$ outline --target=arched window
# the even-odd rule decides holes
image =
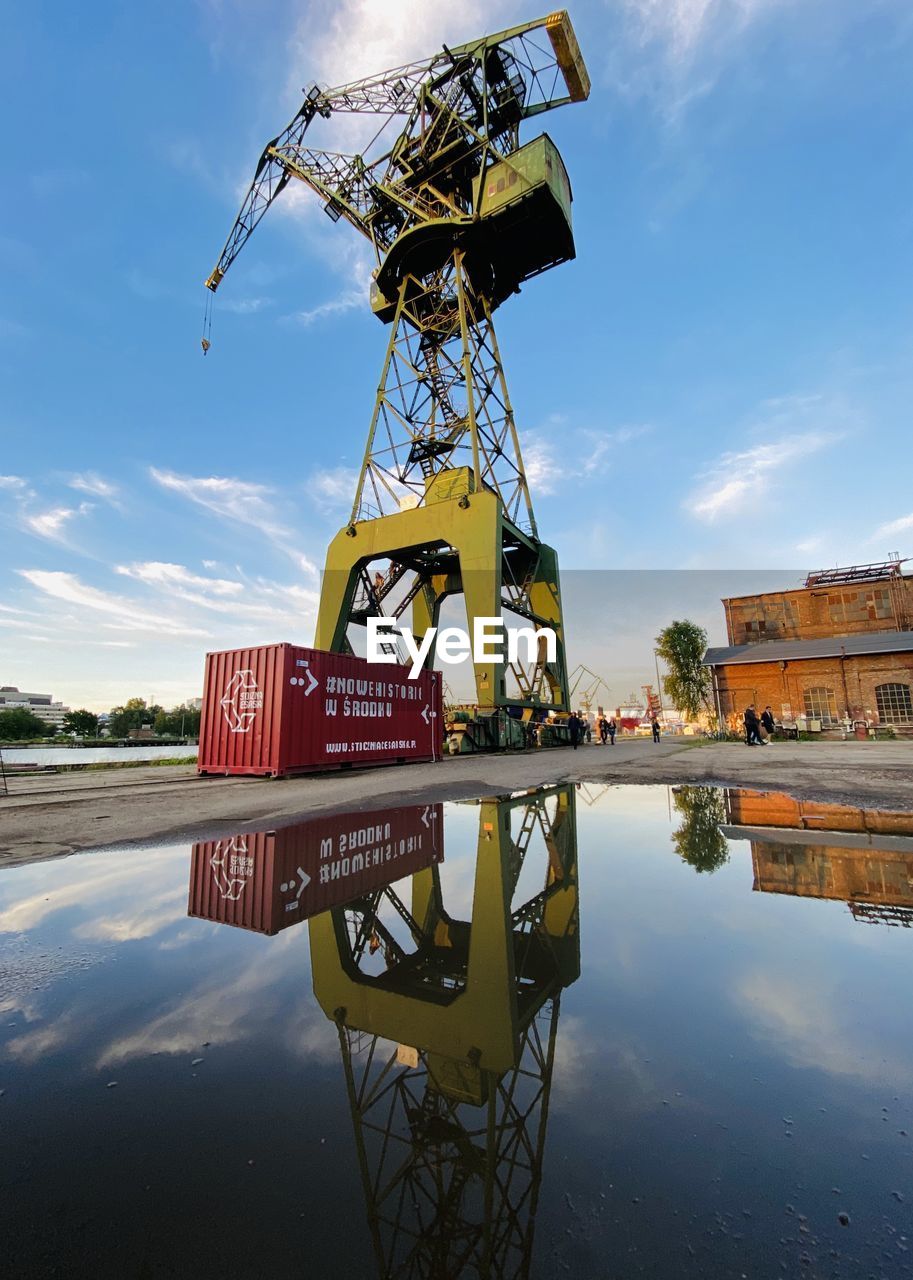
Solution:
[[[907,723],[913,721],[913,699],[910,685],[901,683],[888,683],[876,686],[876,702],[878,714],[881,721],[888,724]]]
[[[818,719],[825,725],[837,723],[837,708],[835,692],[832,688],[820,686],[806,689],[804,695],[805,715],[811,719]]]

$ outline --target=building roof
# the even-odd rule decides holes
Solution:
[[[767,641],[748,645],[708,648],[703,659],[703,666],[717,666],[744,663],[799,660],[830,657],[867,655],[883,653],[913,652],[913,631],[886,631],[794,641]]]

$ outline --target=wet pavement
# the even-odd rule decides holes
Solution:
[[[285,827],[189,843],[93,852],[0,870],[0,1267],[11,1276],[323,1276],[888,1277],[913,1275],[913,1018],[913,816],[712,787],[601,786],[584,782],[473,803],[420,803],[340,815],[322,812]]]

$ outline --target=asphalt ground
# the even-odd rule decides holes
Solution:
[[[0,865],[69,854],[87,849],[136,843],[153,844],[281,826],[322,810],[365,810],[410,803],[478,798],[563,781],[602,784],[712,784],[786,791],[798,797],[881,808],[913,811],[913,743],[857,741],[781,742],[749,749],[742,743],[708,743],[686,738],[668,738],[655,745],[648,739],[620,739],[614,747],[592,744],[503,755],[447,757],[442,762],[333,772],[282,780],[251,778],[199,778],[193,766],[157,766],[10,777],[8,796],[0,796]]]

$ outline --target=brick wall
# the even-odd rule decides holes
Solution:
[[[802,639],[906,629],[913,627],[913,575],[889,581],[873,582],[842,586],[806,588],[723,600],[729,645],[737,645],[774,640]]]
[[[913,651],[906,653],[826,658],[733,664],[715,668],[723,715],[741,714],[750,702],[759,710],[770,704],[776,720],[791,719],[806,712],[806,691],[815,688],[832,690],[831,708],[837,719],[865,720],[871,724],[888,723],[879,717],[875,690],[878,685],[894,683],[910,686],[913,695]],[[903,725],[893,725],[894,729],[903,730]],[[913,732],[913,720],[907,727]]]

